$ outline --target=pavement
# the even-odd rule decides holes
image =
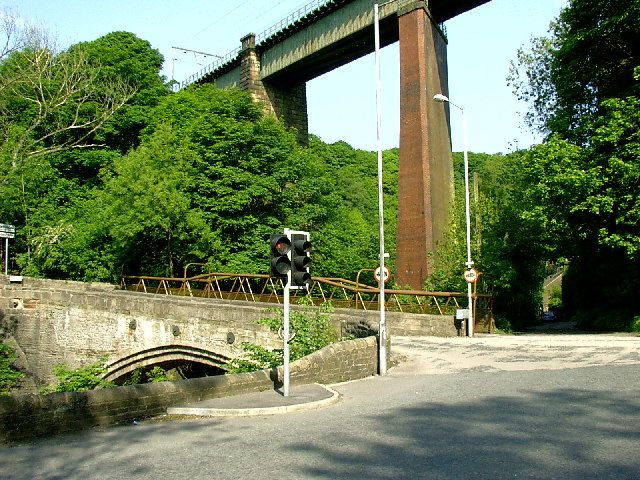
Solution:
[[[290,386],[289,395],[285,397],[281,390],[270,390],[234,396],[215,398],[187,405],[168,408],[167,414],[171,416],[196,416],[201,417],[271,415],[304,411],[327,406],[336,403],[339,399],[339,394],[327,386],[315,383],[306,385],[296,385]]]
[[[627,334],[535,333],[508,335],[477,334],[473,337],[391,337],[392,366],[387,373],[388,376],[411,376],[429,374],[437,375],[450,373],[549,370],[611,365],[629,365],[640,364],[640,336],[636,334]],[[340,395],[329,386],[319,384],[291,385],[288,397],[279,390],[271,390],[235,396],[211,399],[187,405],[168,408],[168,416],[218,417],[272,415],[304,411],[325,407],[340,401]]]

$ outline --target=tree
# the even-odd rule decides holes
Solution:
[[[640,100],[634,96],[621,99],[610,99],[601,103],[599,115],[583,128],[591,142],[585,147],[579,147],[553,136],[546,144],[533,148],[523,163],[530,200],[522,215],[539,216],[549,249],[556,255],[570,259],[569,272],[563,283],[565,297],[562,302],[569,312],[582,320],[584,326],[614,329],[627,329],[637,313],[633,306],[640,289],[638,281],[640,252],[640,204],[636,191],[640,180]]]
[[[95,69],[90,68],[86,54],[81,49],[58,53],[52,50],[46,37],[33,28],[18,29],[15,18],[8,18],[5,13],[3,20],[5,45],[0,65],[0,196],[3,200],[3,219],[18,226],[18,247],[26,251],[28,260],[32,247],[32,241],[37,229],[37,211],[41,211],[42,191],[56,192],[70,187],[58,184],[55,171],[48,162],[51,153],[94,147],[95,134],[132,95],[134,91],[117,79],[100,78]],[[60,205],[61,197],[45,204]]]
[[[638,112],[640,49],[637,39],[640,34],[640,0],[572,0],[552,28],[550,38],[534,40],[532,51],[519,51],[518,65],[514,67],[511,81],[520,97],[531,102],[530,119],[549,135],[546,143],[534,148],[526,155],[521,167],[525,200],[520,216],[539,220],[550,259],[563,255],[571,262],[563,284],[563,304],[569,313],[580,319],[584,326],[618,329],[629,328],[637,311],[633,299],[639,293],[637,261],[638,257],[640,212],[636,192],[640,179],[638,131],[640,127]]]
[[[151,123],[153,109],[170,91],[165,79],[160,73],[164,60],[163,56],[146,41],[129,32],[120,31],[107,34],[93,41],[76,44],[70,50],[82,50],[87,58],[90,68],[94,69],[102,85],[119,78],[134,94],[109,120],[97,134],[97,139],[110,148],[116,149],[123,153],[139,144],[141,131]]]
[[[94,69],[90,69],[87,58],[83,51],[64,52],[57,54],[45,47],[34,47],[15,52],[0,64],[0,146],[8,153],[15,169],[25,159],[63,150],[96,146],[91,140],[93,134],[120,108],[128,101],[133,92],[116,78],[107,82],[100,80]]]
[[[2,34],[0,42],[0,62],[13,53],[24,49],[31,45],[43,45],[46,41],[46,35],[42,29],[32,24],[19,20],[16,14],[7,9],[2,9],[0,12],[0,30]]]
[[[193,163],[197,160],[189,144],[179,139],[177,134],[168,125],[161,125],[142,145],[117,161],[112,175],[106,180],[104,189],[98,196],[101,207],[99,211],[114,253],[113,257],[121,272],[138,272],[161,276],[176,276],[178,269],[190,261],[201,259],[209,254],[215,243],[202,211],[194,207],[189,192],[195,188]]]
[[[530,103],[531,110],[527,117],[530,124],[538,127],[542,132],[559,134],[563,137],[582,143],[588,141],[581,127],[598,113],[602,101],[608,98],[638,94],[638,87],[633,78],[634,68],[640,64],[640,49],[637,38],[640,28],[640,0],[573,0],[562,11],[557,22],[551,23],[550,38],[533,38],[530,51],[519,49],[517,61],[513,63],[509,79],[517,97]]]

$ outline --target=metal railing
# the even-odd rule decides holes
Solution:
[[[258,46],[274,35],[285,30],[307,16],[317,11],[326,5],[336,0],[314,0],[293,11],[281,20],[255,36],[255,44]],[[228,63],[236,60],[242,50],[241,47],[237,47],[222,57],[207,65],[197,72],[191,75],[179,83],[179,88],[184,88],[190,84],[194,83]],[[439,24],[438,27],[441,31],[442,35],[446,38],[446,28],[444,24]]]
[[[289,14],[284,18],[264,31],[256,35],[255,40],[257,46],[273,35],[285,29],[298,21],[334,0],[313,0]],[[184,88],[190,84],[196,82],[205,76],[237,58],[241,51],[241,47],[238,47],[217,60],[206,66],[186,79],[180,82],[180,88]]]
[[[139,276],[123,276],[121,280],[121,288],[129,291],[159,294],[271,303],[282,304],[283,285],[281,280],[262,274],[210,273],[186,278]],[[315,305],[330,301],[334,307],[368,310],[375,310],[379,308],[379,288],[340,278],[313,277],[308,292],[303,290],[292,290],[291,295],[295,302],[295,297],[309,297]],[[431,292],[415,290],[386,289],[385,294],[385,304],[388,311],[425,314],[454,315],[461,305],[466,306],[467,293],[453,292]],[[487,294],[473,294],[478,317],[492,313],[493,297]]]
[[[317,10],[331,1],[332,0],[313,0],[289,14],[284,18],[261,33],[256,35],[256,44],[259,44],[266,40],[273,35],[283,30]]]
[[[226,64],[235,60],[238,56],[241,51],[241,47],[237,47],[222,57],[207,65],[197,72],[191,75],[186,79],[180,82],[180,88],[184,88],[189,85],[196,82],[201,79],[205,76],[215,71],[222,66]]]

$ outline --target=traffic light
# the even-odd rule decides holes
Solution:
[[[289,253],[291,249],[291,241],[287,235],[283,234],[270,234],[270,264],[271,276],[281,278],[286,285],[287,281],[287,275],[291,268],[291,262],[289,257]]]
[[[290,233],[291,241],[291,269],[292,275],[291,288],[306,289],[311,280],[311,276],[309,272],[309,267],[312,262],[310,257],[310,253],[312,248],[308,233],[304,232]]]

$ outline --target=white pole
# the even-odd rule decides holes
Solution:
[[[467,123],[465,109],[462,107],[450,101],[448,97],[440,93],[433,96],[433,99],[438,102],[446,102],[454,106],[460,110],[462,114],[463,128],[464,156],[464,171],[465,193],[465,209],[467,259],[466,264],[467,270],[470,270],[474,264],[471,258],[470,206],[469,179],[468,145],[467,132]],[[467,336],[472,337],[474,333],[474,324],[472,288],[470,281],[468,284],[468,308],[467,331]]]
[[[462,111],[463,129],[464,155],[464,170],[465,192],[465,208],[466,230],[467,261],[466,263],[467,269],[471,269],[473,265],[473,262],[471,258],[471,243],[470,220],[470,200],[469,177],[468,145],[467,132],[467,125],[465,109],[456,105]],[[470,281],[468,284],[468,311],[469,317],[467,321],[467,337],[473,337],[474,333],[474,317],[473,312],[472,289]]]
[[[381,123],[381,91],[380,68],[380,41],[378,4],[374,4],[374,24],[375,46],[376,83],[377,136],[378,156],[378,192],[379,214],[379,228],[380,250],[379,254],[380,268],[380,277],[379,308],[380,312],[379,327],[379,371],[380,375],[385,375],[387,371],[387,355],[386,340],[387,342],[385,311],[385,263],[383,201],[383,183],[382,179],[383,167],[382,156]]]
[[[289,379],[290,375],[289,368],[289,333],[290,329],[289,320],[290,288],[289,286],[291,274],[289,271],[287,284],[284,288],[284,303],[283,326],[283,355],[284,359],[283,366],[283,392],[284,396],[289,396]]]
[[[4,271],[5,276],[8,275],[8,269],[9,251],[9,247],[8,238],[5,238],[5,273]]]

